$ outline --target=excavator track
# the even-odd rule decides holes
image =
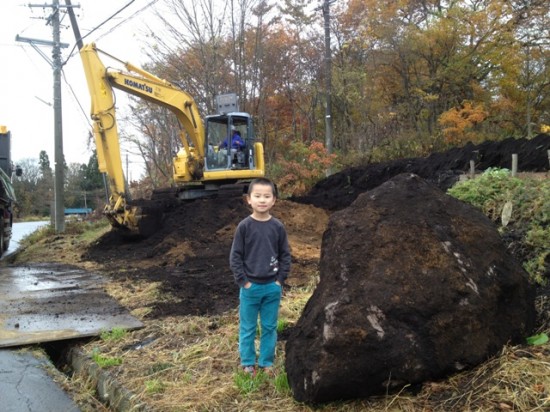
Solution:
[[[246,195],[248,188],[248,184],[240,183],[235,184],[227,184],[220,186],[217,195],[218,198],[236,197]]]
[[[235,197],[244,195],[248,189],[248,182],[239,183],[225,184],[202,186],[195,186],[168,188],[155,189],[150,200],[167,206],[174,206],[183,201],[210,198],[220,198]]]

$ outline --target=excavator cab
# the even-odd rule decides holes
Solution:
[[[237,112],[225,114],[208,116],[205,118],[206,134],[206,148],[205,171],[238,170],[249,170],[254,169],[254,136],[253,123],[249,114]],[[236,132],[239,135],[244,146],[241,145],[237,147],[232,144],[233,137]]]

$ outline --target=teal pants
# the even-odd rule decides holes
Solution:
[[[258,367],[268,367],[273,365],[277,340],[277,326],[278,312],[281,298],[282,288],[274,282],[267,284],[253,284],[247,289],[240,287],[240,303],[239,314],[240,318],[239,333],[239,352],[242,366],[253,366],[256,362],[256,357],[255,340],[257,327],[258,317],[260,318],[260,348],[258,362]]]

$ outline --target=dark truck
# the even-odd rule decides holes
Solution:
[[[21,175],[21,170],[18,166],[14,169],[11,159],[11,134],[6,126],[0,126],[0,257],[8,248],[11,237],[13,220],[13,207],[16,199],[12,183],[12,175],[14,171],[17,176]]]

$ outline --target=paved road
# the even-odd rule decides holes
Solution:
[[[47,371],[48,367],[52,367],[48,360],[37,356],[30,352],[10,350],[0,350],[0,409],[4,412],[74,412],[81,411],[71,399],[54,381]]]
[[[12,236],[9,248],[3,256],[3,258],[15,252],[19,246],[19,242],[26,236],[32,233],[39,228],[48,224],[48,221],[40,221],[36,222],[28,222],[14,223],[12,230]]]
[[[78,407],[48,373],[47,368],[54,368],[47,359],[27,351],[0,349],[0,410],[4,412],[76,412],[81,411]],[[16,251],[22,238],[49,222],[28,222],[24,223],[14,223],[13,234],[10,247],[4,257]]]

